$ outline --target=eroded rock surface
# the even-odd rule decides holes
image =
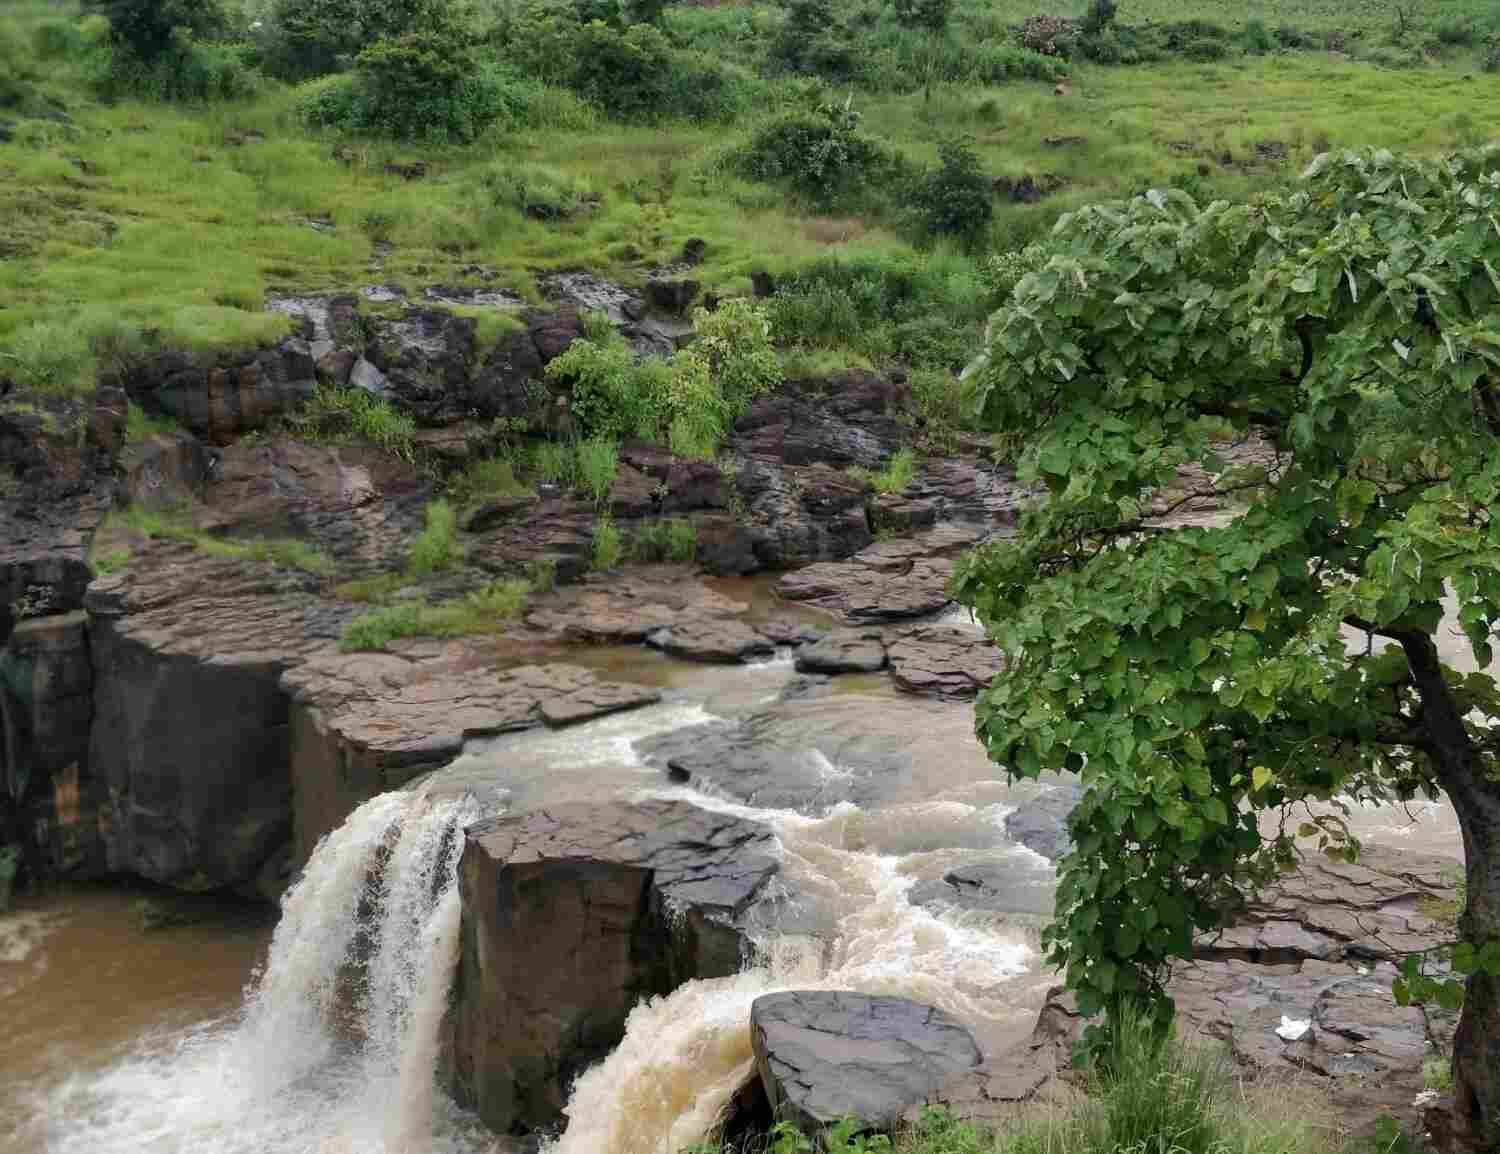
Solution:
[[[841,630],[832,633],[814,644],[805,646],[796,654],[797,671],[833,674],[856,672],[877,672],[886,667],[887,655],[883,638],[879,630]]]
[[[813,1134],[844,1118],[854,1119],[860,1129],[890,1130],[909,1108],[926,1102],[956,1075],[969,1074],[982,1062],[979,1047],[968,1030],[944,1011],[902,998],[873,996],[841,991],[789,991],[756,998],[751,1010],[751,1036],[757,1069],[774,1113]]]
[[[296,861],[305,861],[321,836],[338,826],[360,803],[457,758],[467,739],[544,725],[563,726],[658,701],[659,691],[633,684],[601,680],[588,670],[561,663],[519,666],[495,673],[495,659],[482,641],[404,642],[391,652],[365,653],[322,652],[285,673],[280,684],[292,700],[291,768],[296,794]]]
[[[558,1120],[573,1078],[620,1042],[628,1013],[641,998],[661,995],[694,978],[727,976],[739,970],[744,943],[735,925],[777,871],[774,837],[761,825],[676,802],[576,804],[482,821],[466,830],[460,877],[464,916],[449,1065],[456,1094],[498,1132],[544,1127]]]
[[[984,529],[963,525],[944,525],[924,534],[873,544],[844,561],[813,564],[782,576],[776,588],[782,597],[833,611],[852,622],[879,622],[924,617],[938,613],[949,604],[948,583],[953,567],[952,558],[983,539]]]
[[[903,690],[949,700],[970,700],[991,682],[1004,665],[1004,658],[988,639],[974,631],[945,625],[930,625],[903,630],[888,640],[888,651],[893,681]]]

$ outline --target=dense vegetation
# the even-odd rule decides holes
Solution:
[[[992,756],[1021,778],[1056,769],[1079,772],[1087,791],[1067,820],[1074,849],[1060,862],[1057,919],[1045,939],[1086,1014],[1133,1004],[1170,1016],[1163,984],[1170,959],[1190,957],[1195,934],[1224,924],[1249,891],[1295,860],[1299,836],[1337,858],[1356,853],[1338,806],[1315,812],[1307,802],[1448,795],[1464,830],[1468,882],[1454,969],[1470,977],[1454,1055],[1456,1098],[1484,1149],[1500,1142],[1500,1071],[1492,1055],[1500,1027],[1500,727],[1500,692],[1489,674],[1456,672],[1443,661],[1436,637],[1448,595],[1479,669],[1488,665],[1500,610],[1500,525],[1491,514],[1500,486],[1497,310],[1500,306],[1500,151],[1494,149],[1433,161],[1349,152],[1318,157],[1296,190],[1200,208],[1178,191],[1083,210],[1064,219],[1045,245],[1045,262],[1022,278],[992,321],[986,351],[972,369],[975,404],[1019,448],[1019,476],[1046,488],[1048,500],[1026,513],[1015,541],[984,546],[963,563],[956,588],[1014,660],[977,704],[977,729]],[[1152,519],[1207,491],[1249,503],[1225,525],[1162,529]],[[1394,995],[1456,1004],[1463,985],[1427,976],[1414,958]],[[1275,451],[1271,462],[1226,466],[1210,442],[1256,435]],[[1177,470],[1200,465],[1207,480],[1184,494]],[[1260,810],[1278,811],[1280,824],[1263,832]]]

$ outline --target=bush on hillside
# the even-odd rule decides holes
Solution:
[[[748,99],[746,78],[700,55],[675,49],[656,26],[640,23],[621,30],[599,21],[592,21],[578,29],[572,49],[573,69],[568,83],[580,94],[619,119],[648,121],[672,118],[719,120],[732,118]]]
[[[497,75],[479,68],[469,35],[454,25],[439,25],[378,41],[358,54],[355,73],[314,89],[301,108],[308,123],[352,133],[426,139],[438,143],[471,141],[506,112],[505,90]]]
[[[88,7],[103,14],[109,21],[111,41],[127,55],[149,67],[163,55],[178,55],[183,37],[193,40],[209,40],[223,33],[226,27],[224,12],[218,0],[90,0]]]
[[[736,420],[756,397],[775,388],[784,379],[773,341],[773,331],[767,306],[745,298],[733,298],[722,302],[716,310],[697,309],[694,314],[695,343],[692,348],[707,359],[730,421]]]
[[[859,114],[847,104],[823,104],[812,111],[787,114],[762,128],[735,157],[734,164],[744,176],[782,185],[817,208],[828,210],[838,207],[852,210],[878,205],[893,177],[904,176],[907,166],[901,158],[859,131]]]
[[[860,72],[861,67],[855,39],[836,15],[832,0],[790,0],[784,22],[770,49],[770,59],[780,70],[819,76],[837,82],[848,82]]]
[[[448,27],[456,23],[451,0],[273,0],[268,13],[266,65],[274,74],[291,79],[301,79],[348,67],[364,47],[378,40],[394,38],[413,31]]]
[[[950,137],[939,144],[940,164],[915,182],[911,202],[924,231],[933,235],[953,236],[972,243],[988,228],[993,216],[993,183],[983,170],[978,156],[965,140]]]
[[[86,61],[93,85],[107,101],[131,96],[163,101],[199,102],[241,99],[254,94],[262,80],[253,65],[249,48],[242,44],[197,41],[180,32],[171,46],[148,60],[131,52],[128,47],[117,43],[102,45]]]

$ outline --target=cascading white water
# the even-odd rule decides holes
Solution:
[[[243,1012],[233,1021],[210,1023],[171,1039],[156,1039],[100,1075],[72,1080],[50,1102],[48,1151],[186,1154],[430,1154],[483,1149],[483,1131],[439,1093],[436,1080],[439,1029],[457,957],[460,910],[456,881],[462,826],[479,815],[472,799],[429,800],[418,793],[386,793],[367,803],[320,843],[297,885],[288,893],[264,969],[248,990]]]
[[[548,1154],[672,1154],[704,1138],[751,1075],[750,1007],[758,996],[780,990],[824,988],[903,996],[943,1008],[971,1024],[1002,1021],[1017,1011],[1017,995],[1007,985],[1028,971],[1034,953],[1021,933],[1000,929],[991,920],[951,911],[935,912],[907,900],[914,877],[902,870],[903,858],[863,849],[866,814],[853,805],[840,805],[822,819],[740,805],[717,796],[680,789],[669,794],[771,825],[782,844],[785,871],[799,892],[832,900],[842,912],[831,943],[770,933],[761,943],[760,964],[729,979],[691,981],[671,994],[642,1004],[631,1013],[622,1045],[576,1081],[566,1112],[567,1128]],[[973,817],[976,807],[940,801],[883,812],[882,818],[907,823]],[[1036,868],[1017,854],[1018,869]]]

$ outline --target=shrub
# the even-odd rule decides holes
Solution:
[[[770,49],[770,59],[782,70],[819,76],[837,82],[848,82],[861,70],[855,41],[836,16],[831,0],[790,0],[785,20]]]
[[[547,379],[569,381],[572,387],[572,411],[586,432],[611,439],[634,435],[650,439],[656,436],[659,423],[655,400],[646,390],[647,383],[628,345],[618,333],[611,329],[595,338],[587,337],[575,341],[546,366]]]
[[[784,185],[816,207],[827,210],[837,207],[852,209],[880,202],[880,188],[906,169],[900,160],[858,129],[859,115],[847,104],[822,104],[812,111],[789,114],[764,126],[734,158],[735,167],[747,177]]]
[[[672,361],[665,404],[668,426],[668,443],[673,454],[686,458],[705,460],[713,459],[726,432],[728,424],[722,395],[714,385],[709,362],[699,350],[690,348],[678,352]]]
[[[638,527],[630,549],[631,554],[635,559],[643,561],[655,561],[665,559],[667,552],[667,525],[663,520],[643,521]]]
[[[225,30],[224,12],[218,0],[91,0],[88,7],[103,14],[109,21],[111,41],[127,55],[147,66],[153,65],[160,56],[178,54],[184,34],[190,39],[211,39]]]
[[[587,181],[547,166],[532,164],[495,163],[485,170],[481,177],[481,183],[496,204],[513,208],[524,215],[541,220],[565,219],[597,206],[600,198]]]
[[[689,562],[695,559],[697,551],[697,541],[696,528],[690,520],[675,517],[667,522],[667,532],[666,553],[667,559],[678,562]]]
[[[107,44],[88,60],[91,81],[102,97],[109,100],[132,96],[161,101],[201,102],[238,99],[254,94],[261,80],[248,60],[248,50],[245,45],[198,42],[181,33],[168,48],[147,59],[134,53],[127,44]]]
[[[1481,66],[1484,72],[1491,73],[1500,71],[1500,39],[1495,39],[1490,41],[1486,47]]]
[[[945,369],[926,368],[913,371],[911,375],[912,400],[930,441],[942,452],[952,451],[956,445],[956,435],[964,424],[964,392],[961,377]]]
[[[1466,46],[1474,44],[1478,38],[1477,30],[1471,21],[1460,17],[1448,17],[1438,20],[1433,31],[1438,42],[1445,46]]]
[[[730,422],[741,416],[752,400],[780,384],[783,375],[773,342],[773,332],[768,310],[764,305],[745,298],[732,298],[721,302],[715,311],[698,308],[694,313],[695,347],[706,355]]]
[[[916,183],[912,198],[914,207],[925,231],[937,235],[951,235],[973,243],[988,227],[993,215],[993,184],[983,171],[979,158],[966,141],[950,137],[939,144],[940,164]]]
[[[170,416],[150,416],[137,404],[129,402],[127,412],[126,442],[136,443],[155,435],[171,435],[180,431],[180,427],[176,420]]]
[[[1182,50],[1184,56],[1191,60],[1199,62],[1209,62],[1224,58],[1227,54],[1227,47],[1222,41],[1208,38],[1199,38],[1186,43]]]
[[[425,527],[413,541],[409,552],[407,569],[412,576],[421,578],[452,568],[462,559],[462,551],[456,539],[456,516],[450,503],[444,499],[436,499],[427,505],[425,513]]]
[[[1241,41],[1246,52],[1255,55],[1263,55],[1275,51],[1278,43],[1262,20],[1252,18],[1247,21],[1241,36]]]
[[[454,24],[451,0],[272,0],[265,19],[269,27],[265,60],[271,71],[288,79],[300,79],[347,67],[366,45],[417,30]]]
[[[579,485],[590,494],[597,506],[606,503],[618,466],[618,444],[612,440],[597,436],[579,443],[577,450]]]
[[[911,448],[904,448],[893,455],[884,469],[877,473],[857,468],[851,469],[850,473],[868,481],[876,491],[885,494],[899,493],[905,490],[915,478],[916,467],[915,456]]]
[[[652,24],[634,24],[623,31],[595,19],[578,29],[572,48],[573,67],[569,86],[620,119],[652,121],[672,117],[702,120],[730,119],[749,99],[745,78],[707,58],[672,48],[663,33]]]
[[[543,441],[536,446],[533,466],[539,479],[545,483],[561,485],[565,488],[571,488],[576,484],[577,468],[576,453],[571,445],[550,441]]]
[[[320,386],[290,423],[306,439],[318,441],[335,441],[352,440],[370,443],[409,460],[414,459],[416,426],[412,418],[395,410],[390,403],[362,389]]]
[[[423,137],[437,141],[470,141],[499,115],[494,88],[478,70],[469,36],[459,27],[439,23],[431,27],[421,27],[378,41],[361,51],[355,62],[371,128],[394,137]]]
[[[1086,35],[1094,36],[1100,34],[1114,22],[1116,15],[1116,0],[1090,0],[1089,6],[1081,25],[1082,32]]]
[[[461,506],[494,497],[527,495],[531,491],[517,480],[512,462],[504,457],[482,458],[473,462],[449,481],[448,487],[454,501]]]
[[[609,516],[605,515],[596,520],[593,531],[591,565],[596,570],[607,570],[617,567],[622,557],[622,545],[619,531]]]

